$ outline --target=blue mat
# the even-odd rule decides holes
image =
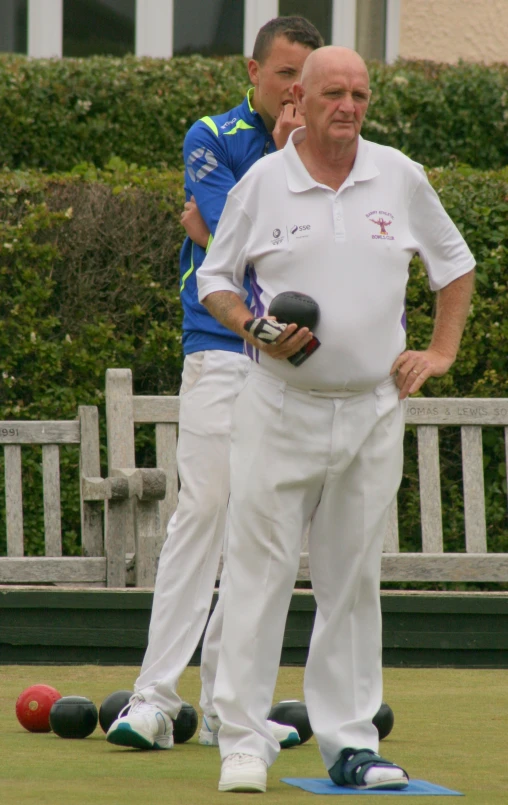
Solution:
[[[330,779],[292,778],[282,778],[282,782],[302,789],[309,792],[317,794],[336,795],[364,795],[415,796],[419,795],[440,796],[463,796],[462,793],[449,789],[421,780],[410,780],[408,787],[402,790],[357,790],[350,788],[335,785]]]

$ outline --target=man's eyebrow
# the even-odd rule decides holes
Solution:
[[[322,87],[322,92],[331,91],[338,91],[336,90],[345,91],[349,91],[349,88],[343,84],[339,83],[334,83]],[[350,91],[353,93],[369,93],[369,86],[364,86],[362,87],[353,87]]]

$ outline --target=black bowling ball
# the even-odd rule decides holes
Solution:
[[[128,704],[130,699],[133,694],[132,691],[123,690],[119,690],[106,697],[102,703],[99,710],[99,724],[106,734],[110,727],[117,718],[124,707]]]
[[[373,723],[378,730],[380,740],[382,740],[389,735],[393,728],[394,724],[394,714],[390,706],[383,702],[379,710],[373,719]]]
[[[49,718],[51,728],[55,734],[62,738],[79,739],[86,738],[95,730],[98,720],[97,708],[91,700],[85,697],[77,696],[67,696],[59,699],[51,707]]]
[[[182,702],[182,706],[177,718],[173,722],[173,736],[175,744],[180,744],[189,740],[196,732],[198,724],[198,716],[197,712],[193,706],[186,702]]]

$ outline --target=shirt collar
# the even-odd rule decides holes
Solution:
[[[267,129],[262,117],[254,108],[252,104],[255,88],[251,87],[247,92],[242,105],[244,116],[251,124],[256,126],[261,131],[271,136],[271,134]]]
[[[248,91],[247,92],[246,97],[249,109],[249,110],[253,115],[255,112],[254,108],[252,104],[253,96],[255,91],[255,87],[250,87]]]
[[[306,127],[301,127],[292,132],[283,151],[288,187],[291,192],[303,192],[312,188],[324,186],[311,177],[300,157],[295,146],[304,140],[306,135]],[[376,165],[368,142],[360,136],[358,142],[358,149],[353,167],[343,186],[349,186],[361,181],[367,181],[379,175],[379,170]]]

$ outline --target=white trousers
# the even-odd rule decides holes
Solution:
[[[134,690],[175,718],[180,710],[181,700],[176,691],[179,678],[191,659],[205,627],[211,604],[224,537],[229,491],[230,436],[233,406],[251,363],[246,356],[230,352],[214,350],[191,354],[185,359],[180,396],[180,410],[177,458],[180,486],[177,508],[168,526],[168,534],[160,555],[151,616],[148,645]],[[222,623],[221,596],[206,632],[202,654],[201,674],[203,683],[201,705],[206,714],[212,714],[212,698]]]
[[[273,764],[280,748],[266,726],[279,666],[285,623],[298,566],[302,533],[310,518],[309,547],[312,586],[318,607],[305,674],[304,689],[309,716],[326,768],[333,766],[341,750],[348,746],[378,749],[378,733],[371,721],[382,702],[381,621],[379,586],[382,547],[389,509],[401,480],[404,414],[394,382],[390,379],[373,391],[343,398],[318,397],[286,387],[285,383],[255,366],[236,402],[232,431],[231,484],[228,525],[228,583],[224,593],[224,619],[214,699],[215,708],[223,724],[218,737],[222,758],[236,751],[258,756]]]

